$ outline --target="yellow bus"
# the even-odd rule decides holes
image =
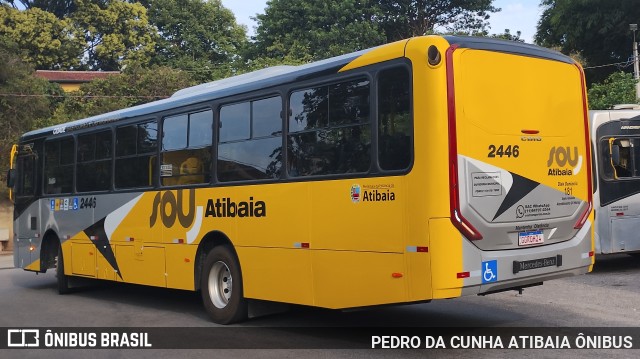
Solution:
[[[201,292],[206,311],[217,324],[245,320],[250,305],[266,301],[339,309],[414,302],[521,289],[551,279],[586,273],[593,265],[591,168],[584,75],[580,66],[568,57],[541,47],[486,38],[425,36],[410,39],[301,66],[275,67],[181,90],[167,99],[27,133],[21,137],[10,178],[15,198],[15,266],[39,273],[56,267],[59,293],[69,293],[71,280],[81,277]]]

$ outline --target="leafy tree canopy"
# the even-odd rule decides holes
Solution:
[[[82,85],[79,90],[68,95],[60,106],[56,108],[53,117],[45,122],[38,123],[40,127],[49,126],[96,115],[149,102],[169,97],[177,90],[194,85],[195,83],[189,74],[183,71],[161,66],[153,66],[149,68],[143,68],[135,65],[127,68],[122,74],[96,80]]]
[[[632,35],[628,24],[640,23],[640,7],[637,0],[542,0],[540,5],[544,8],[535,37],[535,42],[541,46],[550,47],[558,46],[564,54],[580,53],[586,62],[587,67],[627,62],[632,54]],[[613,72],[620,70],[614,66],[608,66],[585,70],[589,82],[600,82]],[[631,65],[626,67],[631,70]]]
[[[37,127],[37,122],[50,116],[52,111],[56,104],[56,97],[63,93],[58,85],[52,84],[45,80],[33,76],[33,68],[16,55],[17,45],[0,36],[0,39],[0,83],[0,124],[3,129],[0,133],[0,157],[0,173],[3,178],[8,167],[8,156],[12,144],[17,143],[18,137],[22,134]],[[0,185],[4,189],[4,179]]]
[[[636,96],[636,82],[631,74],[623,72],[614,72],[606,79],[601,83],[596,83],[592,85],[588,92],[589,108],[596,110],[609,109],[618,104],[627,104],[638,103]]]
[[[489,13],[500,10],[492,6],[493,0],[453,0],[449,1],[433,0],[330,0],[324,1],[286,0],[269,0],[264,14],[258,14],[255,18],[258,24],[255,38],[256,52],[262,56],[273,58],[289,57],[294,58],[303,58],[308,55],[313,61],[418,35],[424,35],[440,31],[470,34],[479,34],[486,30]]]
[[[74,0],[75,11],[60,19],[53,14],[34,5],[24,10],[18,10],[6,5],[0,6],[0,36],[6,36],[24,50],[24,60],[33,64],[39,69],[117,70],[124,64],[136,63],[148,63],[155,51],[156,30],[148,21],[145,8],[138,3],[133,4],[120,0],[109,1],[105,5],[98,1]]]
[[[238,25],[232,12],[222,6],[219,0],[147,0],[142,2],[148,9],[150,23],[158,28],[159,38],[156,45],[156,55],[153,60],[154,63],[190,71],[198,81],[204,82],[232,75],[234,64],[239,61],[238,56],[242,49],[247,46],[246,29],[242,26]]]

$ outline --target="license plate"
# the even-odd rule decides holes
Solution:
[[[518,235],[518,242],[520,246],[525,246],[530,245],[539,244],[544,242],[544,237],[542,229],[537,231],[519,232]]]

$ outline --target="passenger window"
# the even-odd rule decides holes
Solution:
[[[73,137],[69,137],[62,139],[58,139],[45,142],[45,194],[56,194],[71,193],[73,189],[74,165],[74,147],[75,145]]]
[[[368,172],[371,163],[370,88],[369,80],[360,79],[294,92],[290,96],[291,115],[289,119],[288,156],[288,172],[291,177]]]
[[[639,175],[638,166],[636,163],[636,153],[640,150],[637,143],[639,139],[633,138],[613,138],[613,137],[602,141],[602,147],[604,150],[604,163],[603,170],[606,178],[617,179],[635,177]]]
[[[146,187],[155,185],[155,173],[157,157],[157,140],[158,134],[156,120],[147,122],[120,127],[116,129],[116,153],[115,176],[115,187],[120,189],[131,188]]]
[[[160,174],[162,186],[169,186],[206,183],[210,182],[211,164],[211,151],[213,124],[213,114],[210,110],[164,118]]]
[[[223,106],[220,111],[220,138],[218,147],[217,170],[217,177],[219,181],[226,182],[279,178],[282,160],[282,98],[277,96],[258,100]]]
[[[111,154],[112,142],[112,134],[110,130],[91,134],[82,135],[78,136],[76,179],[76,188],[78,192],[84,192],[108,190],[111,186],[112,162]]]
[[[411,80],[409,72],[404,66],[381,71],[378,78],[378,159],[381,170],[400,170],[408,168],[411,161],[413,144],[412,137],[411,88]]]

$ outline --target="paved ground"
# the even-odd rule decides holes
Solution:
[[[0,269],[14,268],[13,256],[13,252],[0,252]]]

